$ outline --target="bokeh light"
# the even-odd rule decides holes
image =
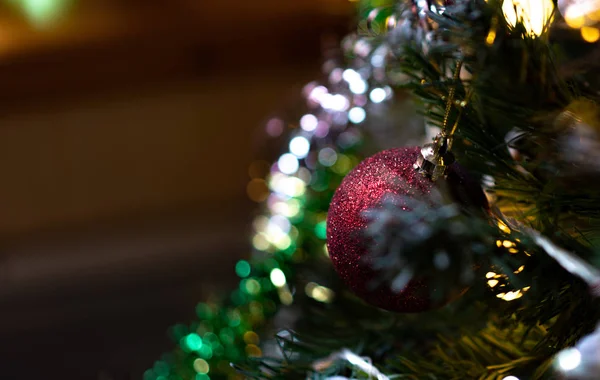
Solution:
[[[244,278],[249,276],[251,272],[251,267],[249,263],[245,260],[241,260],[236,263],[235,270],[236,273],[239,277]]]
[[[302,136],[297,136],[292,138],[289,145],[290,152],[299,158],[303,158],[307,156],[310,150],[310,143],[308,139]]]
[[[270,273],[270,279],[273,284],[277,287],[281,287],[285,285],[286,283],[286,279],[285,275],[282,270],[278,268],[274,268]]]
[[[574,348],[569,348],[562,351],[557,355],[557,362],[560,369],[564,371],[570,371],[576,368],[580,365],[581,361],[581,354],[578,349],[573,347]]]
[[[299,163],[297,157],[290,153],[286,153],[281,156],[278,161],[278,166],[280,171],[285,174],[292,174],[297,171],[299,167]]]
[[[194,361],[193,366],[195,371],[200,374],[207,374],[209,371],[209,364],[203,359],[199,358]]]
[[[266,125],[265,129],[268,135],[272,137],[277,137],[281,135],[283,133],[284,129],[284,124],[282,120],[277,118],[274,118],[269,120],[266,124]]]
[[[366,116],[366,113],[364,109],[360,107],[354,107],[349,111],[348,116],[349,121],[355,124],[357,124],[361,123],[365,120]]]
[[[316,129],[318,124],[318,120],[314,115],[310,114],[305,114],[307,115],[302,116],[300,120],[300,125],[302,129],[308,132],[312,132]]]
[[[375,88],[370,92],[369,96],[370,100],[374,103],[379,103],[383,102],[386,98],[387,96],[386,91],[382,88]]]

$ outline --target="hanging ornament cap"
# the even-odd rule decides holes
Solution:
[[[445,176],[447,172],[447,168],[455,161],[455,157],[450,150],[452,142],[452,138],[442,133],[435,138],[433,143],[427,144],[421,148],[420,153],[414,166],[416,170],[435,181],[441,177]]]

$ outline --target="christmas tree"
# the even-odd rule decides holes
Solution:
[[[600,4],[597,0],[505,2],[493,0],[415,1],[359,1],[357,31],[342,41],[342,57],[324,62],[324,80],[308,84],[303,91],[305,104],[282,119],[269,120],[266,132],[285,147],[274,163],[253,162],[248,193],[264,207],[253,223],[252,256],[235,264],[240,286],[227,296],[197,304],[197,321],[170,329],[178,348],[162,357],[144,374],[145,379],[193,379],[242,378],[303,379],[600,379],[599,283],[600,193],[600,105],[599,56]]]

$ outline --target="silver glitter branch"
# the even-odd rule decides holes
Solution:
[[[389,377],[379,371],[371,362],[370,358],[367,358],[359,356],[348,349],[344,348],[331,354],[327,357],[316,361],[312,364],[315,371],[322,371],[329,368],[337,362],[341,361],[346,362],[357,368],[367,374],[371,378],[379,380],[390,380]],[[336,380],[349,379],[342,376],[334,376],[332,377],[328,377],[329,380]]]

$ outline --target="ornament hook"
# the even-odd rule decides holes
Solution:
[[[458,126],[458,122],[462,113],[462,109],[466,104],[466,100],[461,102],[457,117],[454,124],[450,130],[448,130],[448,124],[456,90],[456,84],[459,80],[463,62],[462,60],[458,60],[456,66],[453,77],[453,81],[454,85],[450,88],[446,104],[445,111],[441,133],[437,135],[432,143],[423,146],[414,168],[423,174],[428,176],[434,181],[441,177],[445,176],[448,167],[455,162],[455,157],[450,151],[453,140],[453,136]]]

